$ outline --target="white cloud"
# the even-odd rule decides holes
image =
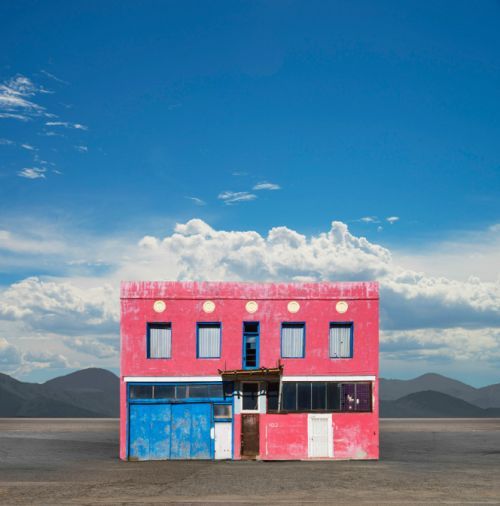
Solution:
[[[47,126],[60,126],[65,128],[83,130],[88,130],[88,127],[84,125],[78,123],[74,123],[63,121],[49,121],[44,124]]]
[[[30,168],[24,168],[18,172],[18,176],[21,177],[29,179],[38,179],[43,178],[41,179],[47,178],[45,174],[46,170],[45,168],[41,168],[34,167]]]
[[[280,185],[274,183],[266,182],[262,182],[257,184],[253,187],[253,190],[259,191],[260,190],[279,190],[281,189]]]
[[[500,365],[500,327],[487,327],[479,329],[470,329],[459,327],[444,328],[420,329],[397,331],[381,331],[381,352],[385,359],[394,360],[419,361],[452,361],[463,362],[480,361]]]
[[[375,216],[366,216],[361,218],[358,220],[364,223],[380,223],[380,220]]]
[[[184,198],[191,200],[195,205],[200,206],[205,206],[206,204],[206,202],[200,198],[191,196],[191,197],[188,196]]]
[[[118,354],[118,339],[115,339],[114,342],[109,340],[105,341],[104,340],[92,337],[77,337],[73,338],[65,338],[64,342],[67,347],[88,355],[99,358],[103,358],[116,357]]]
[[[66,335],[81,335],[82,331],[88,334],[99,333],[106,333],[114,330],[119,317],[117,302],[118,287],[112,287],[107,284],[87,289],[78,288],[74,283],[59,281],[44,281],[36,277],[30,277],[11,285],[0,294],[0,318],[7,320],[17,320],[29,325],[36,331],[48,331]]]
[[[21,147],[27,150],[32,151],[36,150],[36,148],[29,144],[21,144]]]
[[[59,78],[53,74],[48,72],[48,71],[42,69],[40,72],[41,73],[53,80],[59,83],[67,85],[69,84],[68,82],[63,80]]]
[[[64,355],[60,354],[56,354],[44,351],[30,351],[23,354],[23,361],[28,363],[32,366],[41,368],[62,369],[70,367],[70,365],[67,359]]]
[[[4,372],[18,376],[23,376],[39,369],[47,369],[64,370],[78,364],[71,364],[65,355],[44,350],[29,351],[23,351],[17,346],[10,343],[7,339],[0,337],[0,369]]]
[[[88,147],[84,145],[76,145],[75,148],[78,151],[83,153],[88,152]]]
[[[327,231],[312,235],[305,235],[286,227],[273,227],[266,235],[253,231],[217,230],[198,218],[176,225],[173,232],[163,237],[148,235],[139,240],[128,237],[103,238],[85,237],[74,231],[66,237],[40,227],[44,234],[27,233],[20,226],[17,234],[0,230],[0,248],[17,254],[3,259],[0,251],[0,262],[31,262],[32,267],[66,265],[60,278],[44,279],[37,277],[27,278],[0,291],[0,336],[7,337],[5,325],[20,325],[14,332],[10,326],[9,334],[59,335],[64,346],[73,353],[97,357],[101,360],[117,360],[113,352],[118,334],[117,325],[119,314],[118,286],[120,280],[211,280],[264,281],[379,280],[381,289],[381,318],[383,351],[387,359],[396,360],[407,355],[410,360],[460,360],[461,355],[484,362],[490,356],[497,360],[494,349],[498,344],[498,323],[500,315],[500,283],[494,261],[500,255],[500,242],[496,229],[483,232],[481,242],[492,265],[488,278],[481,280],[476,277],[459,279],[441,274],[427,274],[418,269],[418,257],[405,256],[351,233],[346,224],[335,220]],[[472,234],[469,238],[471,251],[478,240],[478,234]],[[458,244],[457,258],[467,248],[463,242]],[[426,253],[430,265],[436,247]],[[465,259],[461,270],[474,266]],[[102,272],[91,267],[109,266]],[[60,355],[65,349],[55,349],[50,351]],[[456,341],[458,349],[450,351]],[[40,251],[32,255],[31,248]]]
[[[0,368],[4,371],[10,371],[15,370],[21,365],[22,361],[22,355],[16,347],[11,344],[4,338],[0,337]]]
[[[32,98],[38,93],[46,90],[37,86],[27,77],[19,75],[3,82],[0,86],[0,117],[3,118],[17,119],[25,121],[37,116],[45,115],[45,108],[34,102]]]
[[[30,119],[28,115],[21,114],[15,113],[0,113],[0,118],[3,119],[17,119],[23,121],[27,121]]]
[[[400,220],[400,218],[396,216],[391,216],[386,218],[386,221],[390,223],[391,225]]]
[[[226,205],[231,205],[240,202],[246,202],[255,200],[257,197],[256,195],[248,192],[240,192],[226,191],[218,194],[218,199],[222,200]]]

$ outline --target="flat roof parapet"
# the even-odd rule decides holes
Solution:
[[[379,283],[374,281],[364,282],[342,282],[270,283],[229,282],[144,281],[126,281],[121,283],[120,299],[236,299],[253,300],[318,299],[379,299]]]

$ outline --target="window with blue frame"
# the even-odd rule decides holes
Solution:
[[[221,355],[221,322],[211,323],[197,323],[197,358],[219,358]]]
[[[304,358],[305,354],[305,323],[297,323],[282,323],[281,330],[281,358]]]
[[[372,386],[371,382],[284,382],[282,386],[281,407],[281,412],[371,412],[373,408],[372,405]],[[276,412],[277,405],[274,402],[272,411]],[[268,390],[268,396],[273,391]],[[270,411],[269,406],[269,398],[268,401],[268,411]]]
[[[243,369],[251,369],[258,368],[259,364],[259,322],[243,322]]]
[[[183,401],[193,399],[221,399],[228,400],[232,397],[234,386],[232,382],[224,382],[213,384],[198,383],[192,384],[129,384],[129,398],[132,400],[141,400],[160,399],[166,401]]]
[[[353,354],[353,322],[346,322],[344,323],[330,323],[329,338],[329,354],[331,358],[352,358]]]
[[[171,323],[149,323],[147,327],[147,354],[148,358],[171,358],[172,344],[172,334]]]

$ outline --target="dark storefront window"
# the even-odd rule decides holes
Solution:
[[[159,399],[167,401],[171,401],[193,399],[222,398],[227,399],[232,395],[233,389],[233,382],[224,382],[219,384],[199,384],[177,385],[162,384],[152,385],[130,385],[129,390],[129,395],[130,399]]]
[[[372,395],[371,383],[366,382],[282,382],[281,412],[368,412],[372,411],[371,399]],[[278,411],[278,384],[268,383],[268,411]]]

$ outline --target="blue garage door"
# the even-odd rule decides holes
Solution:
[[[210,434],[211,424],[211,403],[187,403],[185,404],[130,404],[129,432],[130,436],[129,458],[141,460],[184,459],[212,459],[212,447]]]
[[[210,431],[211,427],[211,404],[205,403],[195,403],[191,404],[184,404],[172,405],[171,453],[170,459],[210,459],[212,455]]]
[[[129,429],[130,433],[130,444],[129,457],[134,459],[143,460],[168,459],[170,454],[171,408],[169,404],[130,404],[130,411]]]

